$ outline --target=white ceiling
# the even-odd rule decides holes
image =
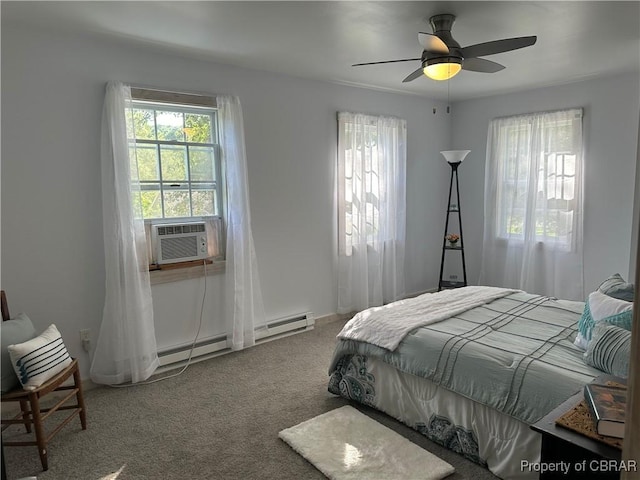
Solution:
[[[406,2],[331,1],[275,2],[266,1],[152,2],[3,2],[1,6],[2,24],[33,24],[42,29],[59,29],[111,36],[212,61],[308,78],[439,98],[464,99],[569,82],[610,73],[640,69],[640,2],[550,1],[518,1],[496,2],[472,1]],[[420,66],[418,61],[373,66],[351,67],[353,63],[420,57],[422,50],[417,41],[418,31],[432,32],[427,20],[431,15],[452,12],[457,18],[452,30],[453,37],[463,46],[504,38],[537,35],[537,44],[528,48],[486,57],[507,66],[503,71],[490,74],[463,71],[449,82],[437,82],[423,77],[404,85],[401,80]]]

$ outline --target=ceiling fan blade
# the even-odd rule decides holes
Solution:
[[[464,58],[472,58],[506,52],[530,46],[536,43],[537,37],[535,36],[529,36],[527,37],[519,37],[492,41],[473,45],[462,48],[461,52]]]
[[[420,61],[423,59],[419,58],[410,58],[408,59],[403,59],[384,61],[374,62],[362,63],[354,64],[351,66],[356,66],[373,65],[378,64],[393,63],[411,61]]]
[[[418,78],[422,75],[423,75],[423,68],[421,67],[416,70],[407,76],[403,81],[403,83],[406,83],[414,80]]]
[[[485,73],[494,73],[499,71],[505,68],[505,66],[495,62],[481,58],[464,58],[462,65],[462,69],[470,71],[480,72]]]
[[[422,46],[424,50],[430,53],[449,54],[449,49],[445,43],[436,35],[423,32],[419,32],[418,37],[419,42]]]

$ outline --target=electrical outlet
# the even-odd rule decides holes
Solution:
[[[91,337],[90,335],[91,333],[90,329],[84,329],[79,331],[82,344],[84,350],[88,352],[89,352],[91,344]]]

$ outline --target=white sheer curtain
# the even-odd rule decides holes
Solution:
[[[583,273],[583,174],[582,109],[563,110],[495,119],[489,124],[485,176],[485,221],[480,284],[517,288],[533,293],[573,300],[584,300]]]
[[[130,165],[126,113],[131,105],[130,88],[120,83],[110,82],[107,86],[103,110],[101,148],[103,217],[106,281],[105,302],[102,321],[90,370],[91,379],[98,384],[118,384],[129,381],[135,383],[147,379],[159,365],[154,328],[152,299],[149,278],[144,224],[141,215],[139,188],[135,183],[137,172],[130,172]]]
[[[338,270],[338,313],[346,313],[384,304],[401,298],[405,295],[404,269],[406,210],[406,121],[402,119],[343,112],[338,113],[338,227],[339,241]]]
[[[228,345],[233,349],[237,350],[253,345],[255,341],[255,327],[264,325],[265,321],[263,302],[251,228],[250,208],[248,190],[247,165],[245,148],[243,118],[239,98],[230,96],[217,96],[217,102],[220,130],[222,156],[225,173],[227,197],[226,287],[225,300],[226,304]]]

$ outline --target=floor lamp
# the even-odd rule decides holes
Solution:
[[[463,234],[461,215],[458,176],[458,168],[470,151],[471,150],[450,150],[439,152],[444,156],[451,168],[451,172],[445,229],[443,240],[438,291],[449,288],[455,288],[467,286],[467,281]],[[443,279],[445,255],[448,251],[459,251],[461,255],[463,275],[463,282]],[[458,247],[456,242],[451,245],[447,246],[447,239],[450,216],[451,213],[457,213],[458,218],[459,236],[460,245]],[[454,175],[455,177],[457,202],[453,208],[451,201],[453,188]]]

